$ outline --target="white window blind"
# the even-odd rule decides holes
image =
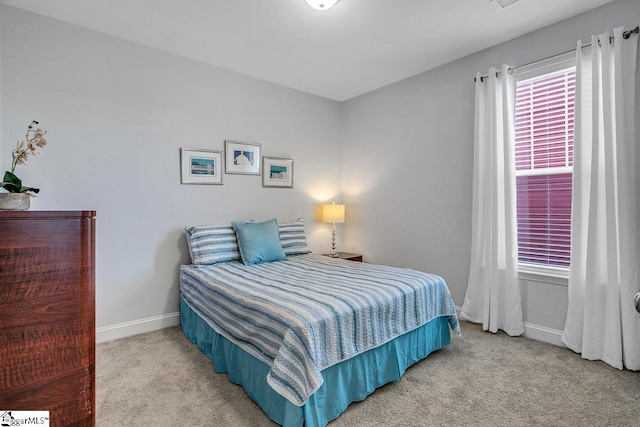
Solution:
[[[518,82],[516,98],[515,147],[517,190],[517,211],[519,262],[546,266],[567,268],[570,263],[571,200],[575,99],[575,67],[570,67]]]

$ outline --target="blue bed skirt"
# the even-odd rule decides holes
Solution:
[[[295,426],[322,427],[338,417],[353,402],[363,400],[377,388],[389,382],[399,380],[407,368],[450,342],[450,335],[447,317],[438,317],[419,328],[403,335],[383,345],[332,366],[322,371],[324,382],[302,407],[296,406],[270,388],[266,381],[269,366],[215,332],[181,297],[181,307],[180,316],[182,328],[187,338],[199,347],[204,354],[213,360],[215,372],[228,374],[229,380],[243,387],[248,396],[252,398],[273,421],[286,427]]]

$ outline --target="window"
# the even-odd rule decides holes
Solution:
[[[570,263],[570,241],[575,97],[575,67],[566,68],[566,63],[562,69],[522,80],[519,70],[516,98],[515,131],[515,149],[517,196],[518,263],[544,267],[568,268]]]

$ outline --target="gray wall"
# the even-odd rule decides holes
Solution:
[[[485,74],[491,66],[499,66],[504,63],[519,66],[573,49],[578,39],[589,40],[591,35],[624,25],[631,29],[640,23],[640,2],[636,0],[619,0],[587,13],[345,102],[343,106],[343,198],[349,209],[345,237],[348,249],[364,253],[367,261],[408,267],[438,273],[447,280],[457,305],[462,306],[467,286],[470,256],[474,105],[474,76],[477,71]],[[523,280],[521,284],[525,322],[536,329],[563,330],[567,304],[567,287]]]
[[[2,97],[4,140],[13,142],[24,134],[28,123],[36,117],[48,131],[48,143],[41,157],[29,159],[29,164],[16,170],[26,183],[41,188],[41,193],[32,202],[32,209],[88,209],[97,211],[97,327],[102,327],[175,313],[178,309],[178,265],[189,262],[183,227],[195,224],[223,224],[235,219],[266,219],[276,216],[280,222],[305,217],[311,248],[319,252],[329,247],[330,228],[315,221],[316,206],[325,200],[339,200],[341,179],[340,159],[340,104],[92,31],[2,5]],[[223,150],[225,138],[262,143],[263,155],[294,158],[295,189],[263,189],[260,176],[224,175],[224,186],[180,185],[179,147],[191,147]],[[2,156],[2,171],[9,167],[9,158]]]

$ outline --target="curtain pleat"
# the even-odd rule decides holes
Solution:
[[[504,65],[498,77],[496,68],[491,68],[486,79],[477,74],[475,92],[475,118],[472,220],[472,247],[468,286],[461,314],[462,318],[477,323],[483,323],[483,329],[496,333],[499,329],[513,336],[521,335],[523,331],[521,300],[517,274],[516,182],[515,175],[514,126],[516,81],[510,66]]]
[[[635,136],[635,97],[637,46],[638,34],[631,34],[630,39],[623,40],[623,28],[615,28],[612,39],[609,32],[591,38],[591,48],[584,48],[578,41],[576,71],[576,104],[571,256],[568,312],[562,342],[586,359],[603,361],[619,369],[640,370],[640,314],[635,310],[634,296],[640,289],[639,215],[638,158]]]

